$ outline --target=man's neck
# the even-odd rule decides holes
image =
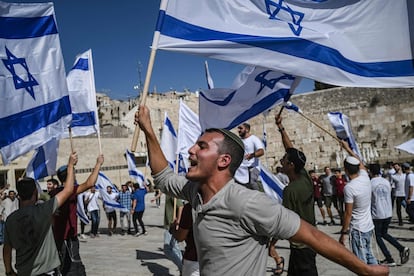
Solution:
[[[204,204],[208,203],[214,195],[220,191],[232,178],[230,177],[231,178],[221,179],[209,179],[208,181],[204,182],[200,182],[199,191],[202,197],[203,203]]]

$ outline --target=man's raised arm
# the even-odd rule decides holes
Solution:
[[[152,171],[152,174],[156,174],[160,172],[168,166],[168,162],[165,157],[162,151],[151,123],[150,112],[147,106],[141,105],[135,115],[135,123],[139,125],[140,129],[143,131],[146,137],[146,141],[149,160],[149,164]]]

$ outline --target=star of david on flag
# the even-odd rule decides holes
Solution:
[[[201,55],[207,57],[253,66],[260,66],[289,74],[296,75],[334,85],[352,87],[414,87],[414,70],[412,46],[410,39],[413,35],[410,25],[410,18],[414,13],[411,1],[400,1],[378,0],[372,1],[350,0],[247,0],[243,1],[203,0],[169,0],[167,4],[162,1],[156,31],[160,36],[153,48]]]
[[[66,80],[66,76],[55,17],[53,3],[25,4],[20,4],[0,2],[0,85],[2,94],[0,98],[0,128],[2,132],[0,139],[0,151],[3,163],[7,164],[19,156],[38,148],[52,139],[59,139],[70,123],[72,116]]]

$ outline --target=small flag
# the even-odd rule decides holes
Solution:
[[[260,179],[264,190],[267,195],[272,199],[281,204],[282,203],[283,195],[283,190],[285,186],[278,178],[262,165],[260,163]]]
[[[134,154],[127,149],[126,152],[126,157],[128,165],[128,171],[131,178],[132,178],[139,184],[140,188],[144,188],[145,178],[144,174],[136,168],[135,159],[135,158]]]
[[[33,156],[28,165],[26,169],[26,175],[36,180],[49,176],[57,174],[56,173],[57,157],[58,155],[59,141],[55,139],[51,139],[47,143],[35,150]]]
[[[110,206],[114,208],[118,209],[123,212],[128,212],[128,209],[124,206],[118,202],[110,198],[106,190],[107,186],[111,186],[113,191],[114,192],[119,193],[119,191],[115,185],[101,172],[99,172],[97,181],[95,185],[97,190],[99,190],[101,196],[103,201],[106,206]]]
[[[365,159],[361,153],[354,137],[351,126],[349,118],[345,115],[340,112],[329,112],[328,115],[329,120],[336,133],[337,137],[342,140],[345,140],[348,144],[353,152],[357,155],[362,159],[365,160]]]

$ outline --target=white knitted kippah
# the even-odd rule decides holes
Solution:
[[[360,161],[356,158],[352,156],[348,156],[345,160],[346,162],[352,165],[359,165],[360,163]]]

